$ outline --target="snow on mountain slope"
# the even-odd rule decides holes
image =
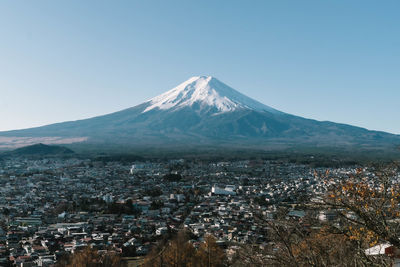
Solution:
[[[191,107],[195,104],[199,105],[200,109],[211,107],[215,108],[220,113],[230,112],[239,109],[248,109],[260,111],[266,111],[274,113],[281,113],[274,109],[252,99],[242,94],[211,76],[197,76],[189,79],[171,90],[148,101],[149,105],[143,112],[144,113],[156,109],[164,110],[173,109],[178,109],[186,107]]]

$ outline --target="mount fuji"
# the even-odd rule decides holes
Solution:
[[[263,149],[296,147],[298,146],[346,148],[344,147],[365,148],[395,149],[400,143],[400,136],[332,122],[323,122],[304,118],[285,113],[263,104],[244,95],[215,78],[210,76],[198,76],[189,79],[176,87],[137,106],[110,114],[88,119],[60,123],[34,128],[4,132],[0,132],[0,148],[12,147],[36,143],[79,143],[110,146],[117,145],[128,147],[146,147],[205,146],[209,145],[216,146],[254,147]]]
[[[186,107],[192,107],[202,113],[204,110],[213,112],[217,114],[234,111],[240,109],[245,109],[278,113],[279,111],[273,109],[250,98],[233,89],[216,79],[210,76],[201,76],[199,77],[193,77],[179,85],[175,88],[150,100],[149,105],[144,111],[145,112],[156,109],[165,110],[177,110]]]

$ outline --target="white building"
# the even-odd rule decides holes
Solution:
[[[211,189],[211,194],[220,195],[236,195],[235,188],[235,186],[226,186],[225,189],[220,188],[214,185]]]

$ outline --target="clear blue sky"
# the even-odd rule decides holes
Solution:
[[[10,1],[0,1],[0,130],[23,128],[70,120],[80,119],[108,113],[133,106],[172,88],[192,76],[212,75],[245,94],[282,111],[310,118],[339,122],[400,134],[400,1],[337,0],[333,1],[266,1],[214,1],[163,1]]]

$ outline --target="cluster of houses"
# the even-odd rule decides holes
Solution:
[[[64,257],[89,246],[102,251],[113,251],[124,256],[145,256],[156,242],[164,236],[180,229],[189,229],[200,243],[203,239],[204,235],[210,233],[217,237],[219,243],[225,247],[237,243],[260,243],[267,242],[267,227],[254,219],[254,213],[263,214],[266,218],[273,219],[277,207],[280,203],[295,204],[305,197],[312,198],[324,193],[329,184],[336,181],[325,179],[320,175],[329,171],[338,178],[352,172],[355,168],[341,168],[335,169],[321,168],[316,170],[308,166],[289,163],[259,160],[217,162],[193,160],[163,160],[143,162],[124,162],[77,158],[63,159],[59,158],[31,159],[16,158],[0,161],[0,265],[11,264],[18,266],[51,266]],[[336,215],[324,211],[315,215],[322,220],[331,220]],[[301,217],[305,213],[294,208],[291,215]]]

